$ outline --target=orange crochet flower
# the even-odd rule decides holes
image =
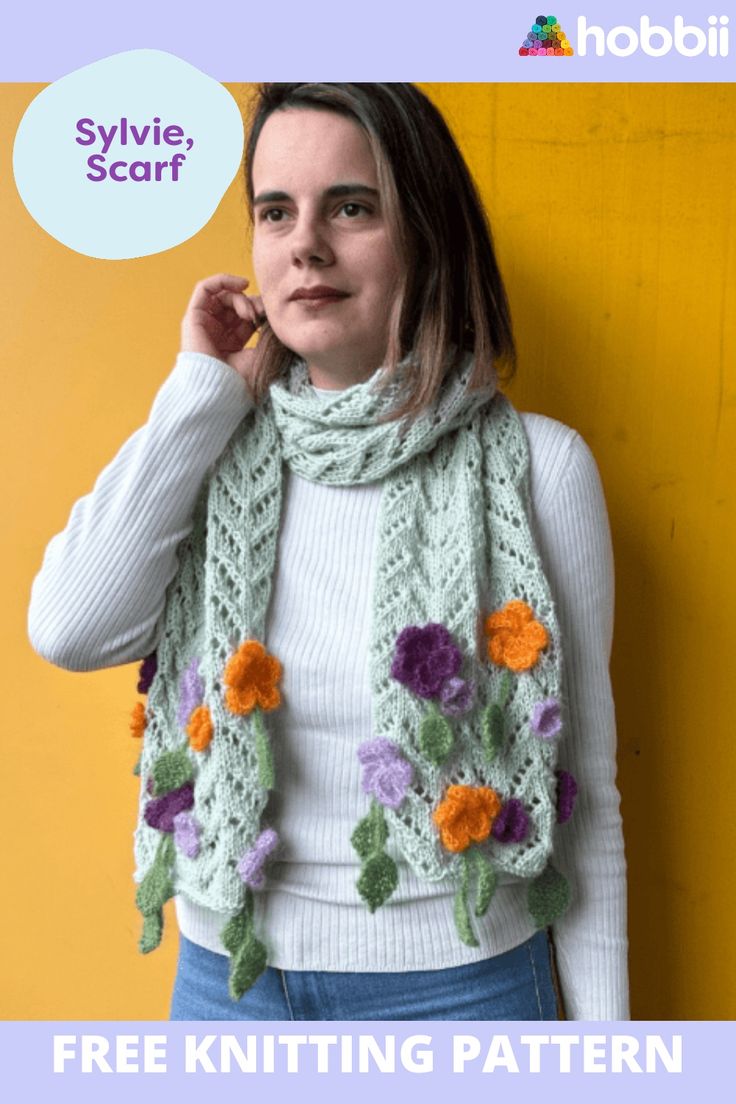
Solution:
[[[489,787],[476,787],[457,785],[448,786],[445,798],[432,814],[434,823],[438,826],[443,846],[448,850],[454,852],[464,851],[473,842],[480,843],[488,837],[494,822],[501,809],[501,801],[497,793]]]
[[[548,645],[548,633],[544,626],[534,618],[532,609],[521,600],[511,600],[501,609],[489,615],[485,623],[485,630],[488,635],[488,655],[492,662],[518,672],[530,669],[537,663],[540,651]]]
[[[138,701],[132,710],[130,722],[130,729],[133,737],[140,738],[143,736],[147,722],[144,703]]]
[[[196,751],[203,751],[209,746],[213,736],[213,725],[209,708],[205,705],[201,705],[193,710],[186,729],[191,748]]]
[[[280,705],[281,699],[280,693],[276,685],[282,673],[281,664],[276,658],[266,653],[264,646],[256,640],[248,640],[243,643],[227,663],[224,674],[224,682],[228,688],[225,697],[227,708],[235,714],[248,714],[257,706],[266,711],[274,710]]]

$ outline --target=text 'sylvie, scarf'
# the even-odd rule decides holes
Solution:
[[[142,952],[161,942],[163,905],[176,891],[206,907],[234,913],[220,935],[230,959],[230,995],[238,1000],[268,964],[267,933],[260,930],[256,891],[267,887],[268,862],[279,847],[278,826],[264,817],[270,790],[277,786],[269,737],[269,713],[280,706],[281,662],[269,652],[264,628],[275,569],[285,466],[308,480],[336,485],[382,482],[372,602],[371,677],[373,738],[358,748],[365,794],[351,839],[361,865],[356,891],[374,912],[397,888],[400,856],[425,880],[453,879],[455,920],[459,938],[476,947],[473,918],[485,915],[500,877],[529,880],[529,908],[538,926],[550,924],[568,905],[568,884],[550,862],[554,826],[569,816],[576,787],[571,774],[555,769],[562,720],[560,631],[529,522],[529,450],[519,416],[501,393],[468,390],[469,360],[445,381],[436,402],[410,426],[378,420],[398,399],[398,382],[378,392],[382,369],[367,381],[326,397],[314,393],[303,361],[294,362],[285,380],[272,386],[269,398],[246,417],[213,467],[197,508],[192,532],[179,549],[179,570],[169,588],[157,652],[143,663],[139,690],[149,695],[134,711],[134,730],[142,735],[140,816],[136,832],[137,904],[143,916]]]

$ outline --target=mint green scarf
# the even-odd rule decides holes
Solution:
[[[386,850],[388,837],[419,877],[454,882],[457,932],[465,943],[477,946],[471,913],[484,915],[499,878],[530,880],[530,908],[538,924],[547,925],[567,905],[568,888],[549,862],[558,801],[556,765],[561,689],[561,645],[556,613],[529,522],[529,451],[520,418],[501,393],[468,391],[469,359],[445,381],[438,399],[407,430],[396,421],[378,422],[397,400],[398,384],[379,392],[384,373],[328,397],[315,395],[301,361],[238,428],[210,475],[197,508],[192,532],[179,549],[179,571],[169,587],[157,656],[158,668],[146,705],[147,724],[141,762],[140,816],[135,838],[139,907],[145,919],[141,950],[149,951],[160,942],[162,903],[176,891],[211,909],[235,912],[221,936],[231,956],[231,993],[236,1000],[267,965],[267,933],[259,933],[256,890],[267,884],[267,858],[277,843],[277,827],[262,822],[269,791],[275,784],[269,746],[267,693],[247,712],[231,711],[232,660],[246,640],[265,645],[266,615],[274,579],[285,467],[309,480],[336,485],[381,482],[382,490],[373,594],[371,664],[374,740],[360,751],[366,774],[365,806],[357,810],[353,844],[362,866],[357,891],[371,910],[381,906],[394,889],[400,872]],[[453,643],[436,661],[453,669],[439,691],[416,692],[423,668],[416,653],[403,659],[418,670],[403,681],[394,675],[398,637],[406,628],[424,629],[441,625]],[[514,670],[502,658],[540,635],[527,666]],[[277,696],[278,656],[258,668]],[[205,746],[191,738],[192,719],[213,734]],[[501,623],[488,635],[487,618],[495,611]],[[161,802],[182,810],[166,821]],[[494,636],[498,662],[489,658],[489,636]]]

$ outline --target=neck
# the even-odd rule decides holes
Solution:
[[[305,358],[310,381],[313,387],[322,390],[329,390],[334,391],[343,390],[368,380],[377,370],[383,362],[366,364],[348,360],[340,364],[331,365]]]

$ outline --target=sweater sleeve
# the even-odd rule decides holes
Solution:
[[[167,587],[177,569],[177,547],[191,530],[195,504],[206,475],[245,415],[253,408],[244,380],[227,363],[203,354],[179,353],[175,367],[158,392],[146,424],[134,433],[98,477],[93,490],[75,503],[65,529],[50,541],[32,588],[28,622],[29,638],[36,652],[51,663],[72,671],[88,671],[138,660],[155,648]]]
[[[553,928],[561,987],[568,1018],[576,1020],[623,1020],[629,1018],[627,958],[625,857],[616,778],[616,729],[609,671],[614,599],[613,559],[607,512],[598,470],[589,448],[577,433],[548,418],[525,415],[532,454],[532,498],[539,545],[558,610],[564,649],[569,725],[561,750],[560,766],[573,772],[580,791],[573,818],[557,832],[554,859],[571,884],[572,902],[568,912]]]

